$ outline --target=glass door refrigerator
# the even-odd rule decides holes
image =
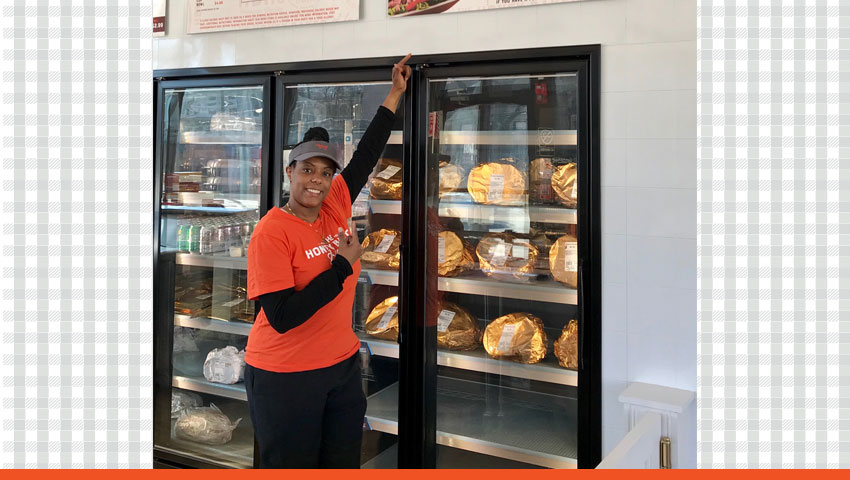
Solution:
[[[402,244],[402,188],[405,106],[402,102],[396,112],[396,123],[383,153],[368,181],[352,206],[352,217],[358,237],[364,247],[352,314],[352,328],[361,340],[360,357],[364,392],[368,398],[380,393],[391,394],[399,379],[399,353],[398,334],[400,301],[399,274]],[[307,74],[289,74],[278,77],[277,96],[280,128],[276,129],[276,145],[282,145],[274,167],[276,208],[285,205],[289,197],[289,181],[284,171],[290,152],[309,128],[316,126],[328,129],[331,144],[346,166],[365,131],[390,89],[389,67],[374,70],[342,71]],[[365,418],[361,460],[363,468],[395,468],[398,450],[398,397],[386,406],[380,417]]]
[[[154,455],[158,466],[171,464],[199,467],[252,467],[254,463],[254,439],[243,380],[242,356],[255,315],[255,304],[246,297],[246,251],[253,227],[259,219],[267,196],[263,191],[269,141],[268,125],[271,76],[158,82],[155,187],[155,288]]]
[[[599,92],[591,79],[592,55],[578,59],[560,58],[538,51],[538,58],[511,59],[502,54],[434,57],[418,64],[414,76],[416,139],[410,167],[411,194],[405,245],[409,264],[402,274],[407,303],[401,328],[405,352],[416,366],[412,380],[402,376],[399,395],[390,388],[370,398],[367,415],[380,417],[397,396],[419,407],[423,455],[404,463],[443,468],[592,468],[599,460],[599,317],[598,136],[598,102],[591,97]]]

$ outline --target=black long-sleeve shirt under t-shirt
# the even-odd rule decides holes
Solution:
[[[292,288],[264,294],[259,297],[259,302],[271,326],[278,332],[282,334],[304,323],[320,309],[336,297],[342,290],[345,279],[353,273],[352,267],[344,257],[337,255],[332,262],[330,268],[317,276],[303,289],[299,291]],[[388,141],[395,118],[395,114],[385,107],[381,106],[363,135],[350,161],[340,174],[348,187],[351,202],[353,203],[366,183]]]

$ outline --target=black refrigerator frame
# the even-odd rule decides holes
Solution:
[[[424,245],[426,233],[425,200],[427,113],[426,79],[448,75],[473,74],[477,76],[517,73],[548,73],[567,70],[580,72],[578,133],[580,148],[578,227],[583,239],[578,253],[580,285],[578,420],[578,468],[594,468],[601,460],[601,313],[600,120],[600,45],[574,46],[413,56],[408,63],[414,71],[404,99],[402,230],[401,262],[399,269],[399,309],[402,319],[399,336],[399,401],[398,462],[399,468],[434,468],[436,463],[436,388],[437,366],[434,327],[426,327],[424,305],[425,271]],[[392,57],[164,70],[154,70],[154,222],[153,261],[155,282],[162,276],[159,253],[162,152],[162,113],[164,89],[262,84],[268,107],[264,109],[262,168],[261,215],[279,203],[282,173],[284,87],[289,83],[324,83],[389,80],[390,68],[400,57]],[[174,294],[162,285],[154,285],[154,409],[170,406],[173,307],[165,300]],[[216,467],[214,462],[161,449],[154,445],[155,466]]]

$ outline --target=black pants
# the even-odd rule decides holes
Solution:
[[[366,400],[362,390],[359,352],[351,357],[331,367],[301,372],[285,373],[271,372],[246,365],[245,382],[251,417],[259,450],[261,468],[359,468],[363,420],[366,409]]]

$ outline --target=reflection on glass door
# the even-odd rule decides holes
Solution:
[[[403,104],[396,111],[397,122],[382,156],[371,176],[352,206],[352,215],[364,252],[361,258],[361,276],[358,281],[353,310],[353,328],[361,341],[361,359],[363,388],[368,400],[361,459],[363,468],[395,468],[397,464],[398,392],[398,279],[401,239],[402,134]],[[286,85],[284,97],[284,136],[283,167],[288,164],[288,154],[309,128],[316,126],[328,129],[331,146],[336,148],[336,156],[347,164],[373,116],[390,90],[390,82],[322,84]],[[289,179],[283,174],[281,180],[281,196],[279,205],[285,205],[289,197]]]
[[[222,466],[249,467],[253,465],[253,433],[243,380],[244,350],[255,313],[253,302],[247,300],[247,246],[259,216],[264,96],[262,86],[240,87],[165,89],[164,94],[162,149],[160,264],[173,263],[173,320],[172,383],[170,426],[164,412],[157,412],[156,446]]]
[[[429,301],[426,314],[430,325],[436,325],[438,375],[437,382],[437,466],[499,466],[575,468],[577,455],[576,423],[578,374],[578,250],[582,240],[576,228],[578,195],[577,86],[575,74],[428,80],[428,150],[428,272],[437,275],[435,300]]]

